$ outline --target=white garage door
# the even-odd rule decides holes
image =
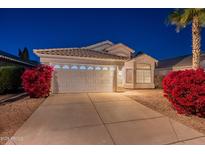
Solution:
[[[55,93],[79,92],[111,92],[113,91],[114,75],[114,67],[112,66],[101,66],[81,65],[55,65],[54,81],[53,85],[53,89]]]

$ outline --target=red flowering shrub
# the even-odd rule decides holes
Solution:
[[[201,117],[205,117],[205,73],[203,69],[198,69],[196,70],[192,70],[174,71],[168,74],[163,80],[163,82],[164,96],[168,98],[168,100],[172,103],[173,107],[177,110],[178,113],[183,114],[189,115],[192,114],[197,115]]]
[[[37,98],[42,97],[46,97],[49,95],[51,84],[52,73],[53,69],[51,66],[43,65],[39,65],[38,67],[30,69],[27,69],[23,74],[21,78],[22,78],[22,83],[24,90],[28,93],[30,97]]]

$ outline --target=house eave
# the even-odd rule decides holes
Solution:
[[[155,61],[156,63],[159,62],[158,60],[152,57],[147,54],[143,53],[143,54],[137,56],[131,59],[135,59],[143,55],[145,55],[149,57]]]
[[[105,58],[101,58],[87,57],[83,57],[71,56],[67,56],[53,55],[43,54],[37,53],[34,49],[34,52],[38,57],[43,58],[52,58],[56,59],[54,58],[67,59],[72,59],[70,58],[75,59],[79,59],[94,60],[109,61],[113,61],[114,62],[115,61],[124,62],[127,60],[119,59]]]
[[[12,61],[26,65],[32,66],[36,66],[35,65],[22,61],[5,56],[1,55],[0,54],[0,58],[6,59]]]

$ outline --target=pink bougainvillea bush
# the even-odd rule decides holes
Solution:
[[[39,65],[38,67],[30,69],[25,70],[21,78],[22,78],[22,83],[24,90],[28,93],[30,97],[34,98],[45,97],[49,96],[51,86],[51,82],[52,76],[53,67],[45,65]]]
[[[191,70],[175,71],[171,72],[163,79],[163,83],[164,95],[172,104],[174,109],[176,109],[178,113],[182,114],[191,115],[191,114],[196,115],[201,117],[205,117],[205,73],[203,69],[198,69],[196,70]]]

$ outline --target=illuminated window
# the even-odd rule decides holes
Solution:
[[[80,66],[80,70],[86,70],[86,66]]]
[[[67,65],[65,65],[61,68],[65,69],[69,69],[69,66]]]
[[[108,69],[108,67],[103,67],[103,70],[107,71]]]
[[[90,66],[86,69],[90,70],[94,70],[95,69],[91,66]]]
[[[78,68],[78,66],[74,65],[72,65],[71,68],[73,70],[77,70]]]
[[[59,65],[54,65],[55,70],[56,69],[60,69],[62,67]]]
[[[97,66],[96,65],[95,70],[101,70],[101,67]]]
[[[136,82],[139,83],[151,83],[151,65],[147,64],[137,64],[136,75]]]

